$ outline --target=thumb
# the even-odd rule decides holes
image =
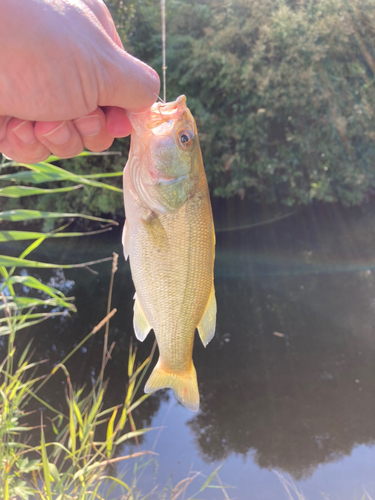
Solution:
[[[156,100],[159,94],[160,86],[160,82],[158,74],[151,67],[127,53],[121,48],[113,44],[111,53],[106,55],[103,62],[106,71],[101,72],[99,83],[99,91],[98,102],[99,106],[117,106],[128,110],[139,111],[149,108]]]

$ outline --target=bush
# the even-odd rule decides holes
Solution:
[[[362,202],[375,186],[375,177],[372,161],[375,151],[374,101],[375,39],[375,4],[370,0],[317,0],[313,2],[260,0],[234,0],[172,1],[167,6],[167,84],[169,99],[184,92],[198,123],[204,160],[211,189],[215,196],[229,197],[237,195],[268,202],[280,202],[287,205],[307,203],[314,199],[351,205]],[[126,41],[131,52],[161,70],[161,55],[159,5],[138,1],[135,5]]]

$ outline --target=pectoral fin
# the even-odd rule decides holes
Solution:
[[[135,294],[134,310],[133,325],[136,336],[138,340],[142,341],[146,338],[148,334],[151,329],[151,326],[148,321],[144,313],[142,308],[136,295]]]
[[[126,218],[125,222],[122,235],[122,242],[125,260],[127,260],[129,255],[129,237],[128,222]]]
[[[216,315],[217,309],[214,285],[212,284],[210,296],[204,313],[197,327],[198,329],[199,335],[204,346],[206,347],[207,345],[213,337],[215,332],[216,322]]]
[[[151,212],[147,218],[142,221],[147,231],[148,235],[154,246],[158,251],[166,251],[169,246],[168,237],[166,232],[158,216],[155,212]]]

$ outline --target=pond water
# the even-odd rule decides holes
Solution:
[[[140,441],[140,449],[158,452],[157,461],[143,468],[137,485],[144,493],[171,480],[175,484],[193,471],[201,472],[189,488],[191,494],[198,490],[208,475],[222,463],[219,476],[222,483],[232,487],[225,492],[230,499],[279,500],[298,496],[286,491],[283,481],[290,481],[309,500],[358,500],[366,493],[375,497],[375,202],[353,209],[316,205],[283,216],[237,203],[217,202],[214,208],[217,236],[215,282],[218,308],[216,336],[205,349],[196,337],[194,353],[201,397],[201,410],[195,414],[181,406],[168,391],[158,392],[146,401],[135,416],[137,425],[157,427]],[[58,262],[81,262],[110,255],[115,250],[120,256],[120,266],[115,278],[113,306],[119,310],[110,324],[110,342],[116,342],[107,372],[110,379],[106,405],[121,404],[125,391],[129,341],[134,337],[132,328],[133,288],[128,264],[122,258],[119,230],[96,237],[66,241],[49,241],[33,257]],[[22,338],[25,342],[32,334],[37,355],[55,364],[105,316],[110,270],[110,263],[96,266],[98,276],[82,269],[37,273],[44,281],[51,280],[65,292],[76,297],[77,314],[45,323]],[[98,334],[68,364],[72,379],[78,385],[89,381],[100,369],[103,336]],[[64,386],[58,381],[45,393],[48,400],[57,406],[64,395]],[[138,344],[138,359],[143,361],[152,349],[153,334],[142,344]],[[210,489],[196,497],[217,500],[226,498],[219,489]],[[118,466],[118,475],[129,477],[134,465]],[[18,246],[11,250],[17,255]]]

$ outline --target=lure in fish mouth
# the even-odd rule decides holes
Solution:
[[[197,328],[204,346],[211,340],[215,332],[216,314],[216,303],[213,279],[215,236],[210,200],[195,121],[186,105],[186,96],[180,96],[176,101],[168,103],[155,103],[150,110],[137,114],[128,114],[133,127],[129,157],[124,173],[124,198],[126,218],[123,235],[124,257],[130,257],[130,265],[136,292],[134,307],[134,328],[137,338],[143,341],[151,329],[155,332],[159,349],[159,360],[145,386],[145,393],[168,387],[172,388],[178,400],[188,408],[196,412],[199,407],[199,394],[192,353],[195,332]]]

